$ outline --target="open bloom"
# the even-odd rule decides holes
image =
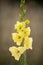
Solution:
[[[12,33],[12,38],[14,42],[16,42],[17,45],[21,45],[22,40],[23,38],[22,34],[14,33]]]
[[[17,21],[17,22],[14,26],[14,28],[18,31],[16,32],[21,32],[21,30],[25,28],[25,26],[24,22],[21,22]]]
[[[29,36],[30,36],[31,29],[29,28],[31,27],[27,27],[26,29],[25,27],[22,33],[24,37],[25,38]]]
[[[14,58],[15,58],[15,60],[19,61],[19,60],[21,56],[25,51],[26,50],[25,47],[17,47],[13,46],[9,48],[9,50]]]
[[[27,37],[24,41],[24,47],[27,49],[32,49],[32,42],[33,40],[30,36],[29,38]]]

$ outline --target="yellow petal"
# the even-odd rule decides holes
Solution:
[[[14,58],[15,58],[15,60],[19,61],[19,60],[21,56],[24,52],[26,50],[25,47],[17,47],[13,46],[9,48],[9,50]]]
[[[18,50],[20,50],[20,53],[23,54],[26,50],[26,48],[24,47],[18,47]]]
[[[16,42],[17,45],[21,45],[21,44],[23,37],[21,34],[16,33],[12,33],[12,38],[14,42]]]
[[[24,38],[30,36],[31,29],[29,28],[31,27],[26,27],[28,28],[25,28],[23,32],[24,32],[23,36],[24,34]]]
[[[26,47],[26,49],[32,49],[32,43],[33,39],[30,37],[31,38],[26,38],[24,41],[24,47]]]
[[[21,22],[17,21],[17,22],[14,26],[14,28],[18,31],[16,32],[21,32],[21,30],[25,28],[25,26],[24,22]]]
[[[16,37],[17,33],[12,33],[12,38],[15,43],[16,41]]]

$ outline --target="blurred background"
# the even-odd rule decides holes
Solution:
[[[14,61],[16,60],[12,57],[10,52],[9,51],[9,47],[14,45],[14,43],[12,39],[11,33],[15,32],[14,28],[14,24],[15,24],[17,20],[21,20],[19,18],[19,14],[21,11],[20,10],[20,6],[19,8],[20,4],[20,0],[0,0],[0,65],[20,65],[20,62]],[[28,50],[27,53],[27,61],[28,65],[43,65],[43,1],[41,0],[26,0],[25,7],[25,8],[27,11],[27,12],[25,16],[25,20],[28,19],[31,21],[31,22],[29,26],[31,27],[31,35],[33,38],[33,46],[32,44],[33,48],[32,50]]]

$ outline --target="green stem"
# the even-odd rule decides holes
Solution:
[[[21,22],[24,21],[24,18],[26,11],[24,8],[25,2],[25,0],[21,0],[20,6],[21,12],[20,20]],[[26,55],[26,51],[25,51],[20,60],[20,65],[27,65]],[[22,46],[23,46],[23,45],[22,44]]]
[[[26,51],[25,51],[20,60],[20,65],[27,65],[26,55]]]
[[[26,58],[27,60],[26,52],[25,50],[24,57],[24,65],[27,65],[27,61]]]
[[[24,8],[25,2],[25,0],[21,0],[20,6],[21,12],[20,21],[24,21],[24,18],[26,11]]]

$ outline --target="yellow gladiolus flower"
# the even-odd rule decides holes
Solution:
[[[17,21],[17,22],[14,26],[14,28],[18,31],[16,32],[21,32],[21,30],[25,28],[25,26],[24,22],[21,22]]]
[[[19,60],[21,56],[25,51],[26,50],[25,47],[17,47],[13,46],[9,48],[9,50],[14,58],[15,58],[15,60],[19,61]]]
[[[24,21],[25,25],[29,24],[30,22],[28,19]]]
[[[16,42],[17,45],[21,45],[22,40],[23,38],[22,34],[14,33],[12,33],[12,38],[14,42]]]
[[[30,36],[31,29],[29,28],[31,27],[28,27],[24,29],[22,34],[24,35],[24,38]]]
[[[27,37],[24,41],[24,47],[27,49],[32,49],[32,42],[33,40],[30,36],[28,39]]]

